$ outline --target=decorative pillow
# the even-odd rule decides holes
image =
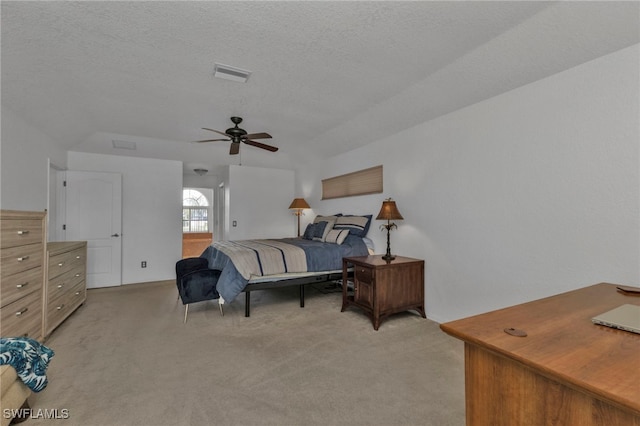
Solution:
[[[316,228],[318,227],[317,224],[308,224],[306,228],[302,237],[304,239],[311,240],[313,239],[313,235],[315,231]]]
[[[321,221],[321,222],[314,224],[314,230],[312,238],[315,241],[319,241],[323,242],[324,240],[325,230],[326,230],[328,226],[328,222],[324,221]]]
[[[330,243],[334,243],[340,245],[342,244],[348,235],[349,234],[349,230],[345,229],[342,230],[332,229],[328,234],[326,238],[325,242]]]
[[[333,226],[333,229],[348,229],[350,233],[356,236],[362,237],[366,236],[369,228],[372,217],[372,215],[363,215],[359,216],[355,215],[344,215],[336,218],[336,222]]]
[[[313,223],[316,224],[320,222],[327,222],[327,224],[325,228],[324,229],[324,233],[321,238],[321,241],[325,241],[327,235],[330,230],[333,229],[335,223],[338,218],[337,216],[316,216]]]

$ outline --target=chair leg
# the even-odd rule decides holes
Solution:
[[[224,316],[223,306],[224,305],[219,303],[219,309],[222,317],[223,316]]]
[[[188,310],[189,304],[185,304],[185,311],[184,322],[182,323],[186,323],[187,321]]]

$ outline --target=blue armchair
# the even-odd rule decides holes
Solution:
[[[185,306],[184,324],[187,320],[188,310],[189,304],[209,300],[217,299],[220,297],[216,289],[216,284],[222,271],[214,269],[209,269],[207,259],[201,258],[187,258],[181,260],[176,263],[176,282],[179,296]],[[223,313],[221,305],[219,310]]]

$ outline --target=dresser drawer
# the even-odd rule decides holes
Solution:
[[[1,290],[2,298],[1,305],[5,306],[31,293],[36,291],[40,292],[42,289],[43,272],[41,266],[24,272],[12,275],[7,278],[3,277],[1,283]]]
[[[5,248],[31,244],[42,244],[43,226],[42,220],[28,219],[3,219],[0,224],[2,236],[0,247]]]
[[[70,315],[79,305],[83,303],[86,298],[86,285],[83,281],[68,291],[48,303],[47,308],[47,334],[49,333]]]
[[[0,335],[4,337],[16,337],[25,336],[36,339],[40,339],[42,335],[42,305],[41,292],[32,292],[32,293],[0,309]]]
[[[86,263],[86,248],[79,248],[74,250],[50,256],[49,261],[49,279],[53,278],[77,268],[83,268]]]
[[[68,291],[74,287],[79,283],[85,280],[84,268],[80,267],[75,267],[75,268],[63,274],[49,280],[47,284],[47,300],[52,301],[60,295]]]
[[[32,244],[28,245],[10,248],[4,248],[0,250],[0,255],[2,268],[0,274],[1,280],[3,281],[9,276],[41,266],[43,259],[43,252],[41,244]]]

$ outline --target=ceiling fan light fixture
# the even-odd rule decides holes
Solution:
[[[249,71],[227,65],[221,64],[216,63],[214,67],[214,77],[244,83],[246,82],[251,74],[251,71]]]

